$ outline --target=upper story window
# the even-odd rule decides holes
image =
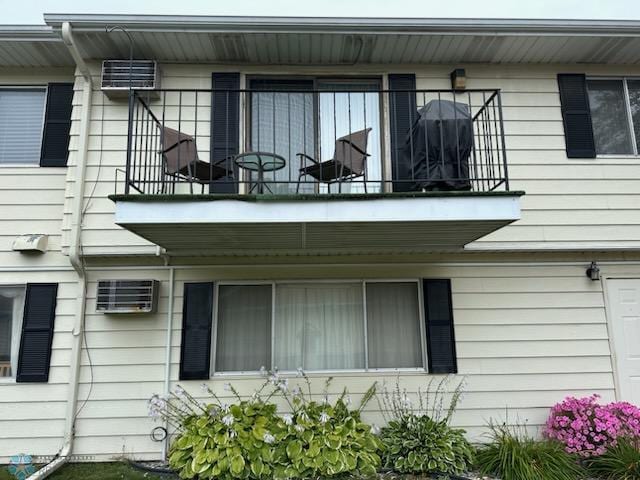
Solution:
[[[607,79],[589,78],[587,82],[588,93],[596,150],[597,154],[637,155],[640,142],[640,79],[633,79],[621,78]]]
[[[319,282],[275,283],[248,285],[223,284],[218,287],[215,337],[214,370],[218,372],[246,372],[257,371],[263,366],[268,369],[277,367],[283,371],[294,371],[299,367],[312,371],[387,369],[411,369],[424,368],[422,323],[420,317],[418,281],[378,282],[345,281],[341,282]]]
[[[45,106],[46,88],[0,88],[0,164],[39,164],[41,155],[41,148]]]
[[[0,286],[0,377],[10,377],[15,376],[19,347],[22,318],[22,314],[25,298],[25,289],[21,286]]]

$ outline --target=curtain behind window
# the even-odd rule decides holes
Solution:
[[[25,288],[21,286],[19,287],[0,287],[0,362],[5,363],[10,362],[13,372],[17,366],[21,330]]]
[[[365,368],[362,292],[362,284],[304,284],[302,285],[277,285],[277,292],[274,349],[274,365],[283,370],[294,370],[299,367],[309,370],[359,369]]]
[[[28,89],[10,90],[0,89],[0,164],[38,164],[40,159],[41,142],[42,134],[46,93],[44,89]]]
[[[271,301],[272,290],[270,285],[249,285],[227,286],[223,285],[219,287],[215,371],[224,372],[256,371],[263,367],[270,368],[271,346],[271,316],[272,312]]]
[[[368,346],[369,368],[410,368],[423,366],[419,317],[419,309],[417,283],[366,283]]]

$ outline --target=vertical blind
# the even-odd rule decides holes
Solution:
[[[40,154],[46,93],[45,89],[30,89],[0,89],[0,164],[38,164],[40,160]]]

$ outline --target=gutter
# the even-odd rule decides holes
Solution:
[[[73,449],[77,402],[78,398],[79,380],[86,301],[86,279],[81,246],[81,231],[83,212],[86,163],[88,147],[90,117],[92,105],[92,81],[90,69],[80,54],[74,39],[71,24],[65,21],[61,31],[63,40],[83,77],[83,90],[82,94],[79,141],[72,200],[71,241],[69,251],[69,258],[72,266],[78,276],[78,296],[76,306],[75,322],[72,333],[72,351],[70,363],[69,390],[66,409],[63,445],[53,460],[28,478],[28,480],[39,480],[47,477],[68,462]]]

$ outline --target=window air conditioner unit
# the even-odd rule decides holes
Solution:
[[[104,313],[151,313],[156,312],[159,283],[157,280],[103,280],[98,282],[97,292],[96,311]]]
[[[104,60],[102,65],[101,84],[102,91],[111,99],[118,98],[127,98],[129,89],[129,82],[130,60]],[[131,88],[140,92],[148,93],[150,97],[157,98],[160,80],[159,72],[157,62],[153,60],[133,60],[131,71]]]

